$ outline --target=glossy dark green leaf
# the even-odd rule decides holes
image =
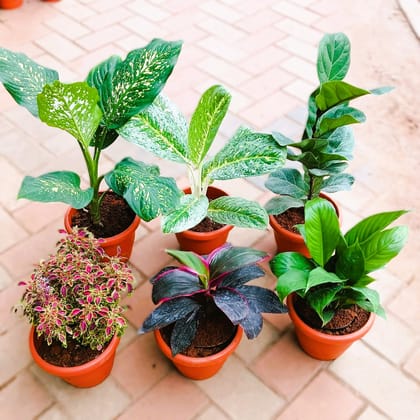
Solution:
[[[292,197],[296,199],[303,199],[307,197],[309,186],[305,181],[302,174],[296,169],[288,168],[281,168],[271,173],[265,183],[265,187],[271,191],[277,194],[287,195]]]
[[[281,196],[279,197],[274,197],[267,202],[265,208],[268,214],[275,215],[281,214],[290,208],[297,208],[304,207],[305,201],[302,199],[297,199],[292,197],[286,196]]]
[[[240,320],[244,319],[248,314],[250,309],[248,304],[241,294],[234,290],[222,289],[218,289],[212,293],[213,298],[215,303],[220,310],[227,316],[234,325],[238,324]]]
[[[254,279],[262,277],[266,274],[262,268],[257,265],[250,265],[241,267],[229,272],[224,276],[223,276],[219,286],[222,287],[232,287],[237,288],[237,287],[246,283]]]
[[[328,305],[330,305],[334,300],[338,292],[342,290],[342,284],[328,284],[312,290],[305,296],[305,299],[318,315],[322,321],[322,325],[325,326],[331,319],[335,312],[328,310]]]
[[[114,142],[118,137],[118,132],[115,130],[109,130],[105,127],[103,126],[99,126],[96,131],[94,136],[92,138],[90,144],[91,147],[95,147],[99,149],[100,150],[102,150],[108,147],[114,143]]]
[[[327,111],[319,118],[316,129],[316,136],[320,137],[326,133],[334,130],[339,127],[352,124],[365,122],[366,118],[365,114],[361,111],[352,107],[340,105],[332,108]]]
[[[304,291],[306,288],[307,282],[309,275],[309,271],[291,268],[279,277],[277,282],[276,289],[279,298],[281,302],[290,294],[294,292],[300,291]]]
[[[354,178],[352,175],[344,173],[333,175],[323,180],[321,190],[327,193],[332,193],[345,190],[350,190],[354,182]]]
[[[307,272],[311,271],[314,267],[311,261],[307,258],[301,254],[296,252],[282,252],[273,257],[270,263],[270,267],[273,273],[278,277],[286,273],[287,271],[295,269],[296,270],[307,271]]]
[[[182,352],[190,346],[196,334],[198,325],[199,317],[199,310],[198,308],[184,318],[176,322],[172,331],[170,342],[171,352],[173,357]]]
[[[386,319],[385,309],[381,306],[380,301],[379,294],[376,290],[370,289],[366,287],[351,287],[351,289],[359,295],[354,299],[354,303],[358,305],[362,308],[370,312],[373,312]]]
[[[332,283],[343,283],[345,282],[335,274],[327,271],[321,267],[317,267],[309,272],[309,274],[305,291],[306,294],[311,288],[325,284]]]
[[[105,60],[94,67],[89,73],[85,81],[92,87],[96,88],[100,93],[107,77],[112,79],[114,73],[117,67],[123,60],[118,56],[111,56]],[[101,106],[102,112],[104,108]]]

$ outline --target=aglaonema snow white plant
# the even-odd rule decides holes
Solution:
[[[165,267],[150,280],[153,286],[152,291],[152,301],[158,305],[146,319],[139,331],[139,335],[174,324],[171,337],[170,344],[173,356],[185,350],[192,342],[199,326],[200,318],[209,306],[214,305],[221,310],[234,325],[241,325],[249,339],[253,339],[261,332],[263,325],[262,313],[286,313],[287,309],[273,291],[259,286],[245,284],[252,280],[262,277],[267,273],[257,264],[267,260],[268,256],[265,252],[246,247],[234,247],[228,243],[214,250],[207,256],[201,256],[192,252],[173,250],[167,250],[168,254],[177,259],[182,265],[178,267],[174,266]]]
[[[162,218],[162,230],[166,233],[180,232],[193,227],[202,221],[206,216],[218,223],[243,227],[264,229],[268,224],[268,214],[259,204],[239,197],[225,196],[209,201],[206,195],[208,186],[214,181],[255,176],[268,173],[284,165],[286,154],[286,147],[278,144],[270,134],[257,133],[246,127],[240,127],[233,136],[213,157],[209,157],[209,152],[221,124],[226,114],[232,97],[225,88],[219,85],[211,87],[202,95],[189,123],[176,107],[166,98],[160,95],[149,108],[132,119],[117,131],[127,140],[142,147],[161,158],[166,159],[185,165],[191,183],[191,194],[185,194],[181,199],[180,204]]]

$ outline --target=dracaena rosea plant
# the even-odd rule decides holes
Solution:
[[[308,258],[296,252],[286,252],[278,254],[270,261],[271,270],[278,277],[277,290],[279,297],[282,301],[288,295],[295,292],[318,314],[323,326],[330,321],[338,309],[345,308],[355,304],[368,311],[384,316],[384,310],[381,305],[378,292],[367,286],[375,280],[370,273],[383,267],[400,252],[406,242],[408,231],[406,226],[387,227],[407,211],[400,210],[375,214],[362,220],[344,234],[340,230],[338,218],[332,205],[326,200],[316,197],[305,204],[305,223],[298,226],[312,257]]]
[[[22,307],[24,314],[35,328],[37,335],[45,339],[50,346],[54,339],[66,347],[69,338],[93,349],[101,350],[115,335],[121,336],[126,326],[126,321],[123,315],[124,308],[120,301],[127,293],[131,293],[133,277],[129,266],[118,257],[108,257],[101,248],[101,241],[85,230],[74,228],[71,234],[61,231],[65,236],[57,242],[56,252],[38,263],[35,267],[29,281],[18,283],[26,288],[21,300],[16,308]]]
[[[291,208],[303,207],[306,201],[318,196],[321,191],[331,193],[351,188],[354,181],[353,176],[344,172],[352,155],[354,143],[353,132],[349,124],[362,123],[366,119],[363,112],[349,105],[350,101],[359,97],[370,94],[379,95],[388,92],[392,88],[386,87],[368,90],[351,85],[343,80],[349,70],[350,62],[350,41],[344,33],[325,34],[319,45],[317,63],[317,70],[319,81],[319,85],[309,97],[308,106],[308,115],[304,131],[301,140],[296,142],[280,133],[273,133],[273,137],[282,145],[288,148],[287,157],[289,161],[299,162],[303,170],[288,167],[280,169],[271,173],[265,184],[268,189],[278,195],[270,200],[265,206],[269,214],[280,214]]]
[[[173,356],[185,350],[191,343],[197,331],[199,320],[208,305],[214,305],[220,309],[234,325],[241,325],[249,339],[255,338],[261,331],[263,324],[261,313],[286,313],[286,308],[279,300],[276,294],[268,289],[254,285],[246,285],[249,281],[264,276],[265,272],[258,264],[267,259],[267,253],[252,248],[234,247],[229,244],[225,244],[215,250],[207,256],[201,256],[192,252],[173,250],[166,250],[169,254],[178,260],[182,265],[178,267],[173,266],[165,267],[151,279],[153,302],[158,305],[145,320],[138,334],[142,334],[174,324],[170,344]]]
[[[92,221],[96,225],[101,223],[100,208],[101,198],[100,185],[103,179],[111,186],[117,194],[123,196],[136,214],[147,221],[172,208],[179,201],[179,192],[173,179],[159,176],[159,169],[153,165],[147,165],[129,158],[124,159],[116,165],[114,169],[105,175],[99,173],[101,152],[115,141],[118,136],[117,130],[134,116],[148,107],[163,88],[175,65],[181,48],[181,42],[171,42],[155,39],[144,47],[131,51],[124,60],[117,56],[112,56],[92,69],[88,75],[86,81],[67,84],[59,81],[57,72],[39,65],[25,55],[0,48],[0,80],[17,103],[25,107],[36,117],[50,126],[65,130],[76,139],[84,160],[89,178],[89,187],[83,190],[80,185],[80,175],[70,171],[56,171],[36,177],[25,177],[17,197],[42,202],[63,202],[77,209],[88,206]]]
[[[159,157],[185,165],[191,183],[191,194],[183,195],[179,206],[162,218],[162,230],[166,233],[180,232],[193,227],[202,221],[206,216],[219,223],[237,226],[263,229],[267,226],[268,216],[264,209],[256,203],[239,197],[224,196],[209,202],[206,193],[208,186],[215,180],[223,180],[262,175],[284,165],[286,154],[286,148],[280,145],[268,134],[257,133],[245,127],[240,127],[222,149],[212,157],[209,156],[209,151],[230,104],[231,96],[227,90],[218,84],[209,88],[201,97],[188,126],[186,119],[172,103],[160,95],[148,109],[134,117],[118,131],[123,138],[153,153]]]

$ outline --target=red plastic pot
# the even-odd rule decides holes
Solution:
[[[307,354],[316,359],[325,361],[334,360],[342,354],[356,341],[362,338],[371,328],[375,319],[375,314],[371,312],[367,322],[362,328],[352,333],[344,335],[332,335],[323,333],[310,327],[301,320],[295,310],[294,303],[296,295],[291,293],[287,298],[288,313],[294,325],[297,338],[301,347]]]
[[[238,326],[236,334],[230,344],[225,348],[219,352],[213,355],[204,357],[191,357],[180,354],[178,354],[173,358],[170,348],[163,339],[159,330],[154,330],[155,339],[159,348],[166,357],[171,360],[180,373],[191,379],[198,380],[208,379],[216,374],[222,367],[229,356],[235,351],[241,340],[243,333],[243,329]]]
[[[23,0],[0,0],[0,8],[3,9],[13,9],[18,8],[23,5]]]
[[[226,225],[219,229],[211,232],[195,232],[191,230],[180,232],[175,234],[181,250],[188,251],[193,251],[201,255],[208,254],[216,248],[226,243],[229,232],[233,229],[233,225]],[[227,196],[228,194],[222,190],[213,186],[209,186],[207,190],[207,197],[210,199],[215,199],[222,196]],[[183,190],[186,194],[191,193],[191,189],[189,188]]]
[[[91,361],[82,365],[73,367],[62,367],[51,364],[42,359],[35,348],[34,339],[35,328],[32,326],[29,336],[29,345],[30,351],[34,360],[41,369],[52,375],[59,377],[75,387],[86,388],[95,386],[104,381],[109,375],[113,366],[116,350],[120,341],[120,337],[114,336],[114,337],[104,351],[98,357]]]

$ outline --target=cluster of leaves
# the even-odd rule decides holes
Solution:
[[[300,296],[315,310],[324,325],[330,321],[337,310],[355,304],[368,311],[384,316],[384,310],[380,304],[378,293],[367,286],[375,280],[368,274],[383,267],[401,251],[407,239],[407,226],[400,226],[384,229],[406,212],[402,210],[375,214],[360,221],[345,234],[340,231],[337,215],[330,202],[316,197],[305,204],[305,224],[298,227],[310,252],[311,258],[307,258],[296,252],[286,252],[276,255],[270,262],[271,269],[278,278],[277,291],[281,300],[294,291]]]
[[[222,149],[211,158],[207,156],[229,106],[232,95],[221,86],[216,85],[209,88],[201,97],[188,126],[186,119],[170,101],[161,95],[143,112],[134,117],[118,131],[123,138],[153,153],[159,157],[185,165],[191,182],[191,194],[187,194],[182,197],[178,206],[174,206],[174,210],[162,218],[162,230],[166,233],[184,231],[198,224],[207,216],[211,219],[219,223],[245,227],[262,229],[267,226],[268,218],[266,211],[256,203],[239,197],[222,197],[209,202],[206,195],[207,187],[215,180],[225,180],[266,174],[284,165],[286,157],[286,147],[279,145],[271,135],[254,132],[247,127],[240,127]]]
[[[20,282],[19,285],[27,286],[19,305],[23,308],[23,313],[35,327],[38,336],[42,336],[50,345],[54,339],[60,341],[65,348],[69,336],[84,345],[99,350],[115,335],[121,336],[127,324],[123,314],[123,307],[120,302],[124,294],[132,291],[133,276],[128,265],[118,257],[108,257],[100,246],[101,240],[96,239],[88,231],[75,228],[72,233],[60,232],[67,235],[57,243],[56,253],[37,264],[28,282]]]
[[[153,285],[152,294],[153,302],[158,305],[150,315],[145,320],[139,334],[147,333],[174,323],[170,345],[174,356],[188,347],[195,336],[202,312],[206,310],[206,305],[216,305],[230,320],[235,325],[241,325],[249,339],[255,338],[260,332],[263,324],[261,313],[283,313],[288,311],[273,291],[254,285],[246,285],[245,283],[265,275],[264,270],[257,264],[267,258],[267,253],[250,248],[233,247],[228,243],[214,250],[207,256],[200,256],[192,252],[172,250],[166,250],[169,254],[177,259],[183,265],[179,267],[170,266],[163,269],[150,280]]]
[[[308,117],[302,138],[299,142],[295,142],[280,133],[273,133],[273,137],[278,141],[280,145],[288,147],[287,160],[299,162],[303,168],[303,172],[293,168],[282,168],[272,173],[266,182],[266,187],[273,192],[281,195],[273,198],[267,203],[266,208],[269,214],[280,214],[293,207],[303,207],[306,201],[318,196],[321,191],[332,193],[342,190],[350,189],[354,181],[353,175],[342,172],[348,167],[348,162],[352,157],[354,143],[353,132],[350,124],[365,122],[366,117],[363,112],[349,105],[350,100],[369,94],[379,95],[388,92],[392,88],[386,87],[369,90],[362,89],[343,81],[348,71],[350,64],[350,40],[342,33],[326,34],[319,44],[317,64],[317,71],[320,84],[310,96],[308,103]]]
[[[144,47],[131,51],[124,60],[117,56],[112,56],[91,70],[86,81],[67,84],[59,81],[57,72],[37,64],[25,55],[0,48],[0,80],[17,103],[25,107],[36,117],[50,126],[64,130],[71,134],[78,142],[85,162],[90,182],[89,188],[83,190],[80,185],[80,175],[70,171],[55,171],[36,177],[25,177],[19,192],[19,197],[42,202],[60,201],[78,209],[88,206],[93,222],[99,225],[101,193],[99,189],[104,176],[99,174],[100,153],[118,138],[117,130],[134,116],[147,108],[161,91],[175,65],[181,49],[181,42],[167,42],[156,38]],[[145,220],[150,220],[167,211],[177,204],[181,195],[173,179],[160,177],[158,167],[126,158],[117,164],[116,168],[105,176],[106,183],[118,194],[124,197],[135,213]]]

